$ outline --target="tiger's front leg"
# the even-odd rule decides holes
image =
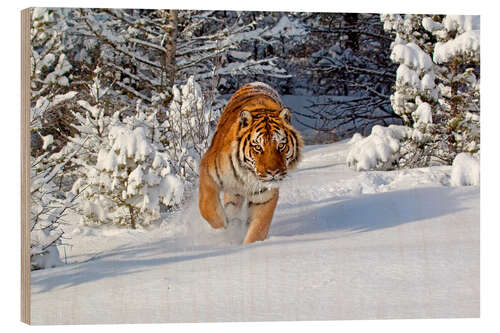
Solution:
[[[220,188],[210,176],[207,169],[204,165],[200,165],[200,172],[199,195],[199,208],[202,216],[212,227],[216,229],[224,227],[227,225],[225,214],[221,204],[219,195],[220,193]]]
[[[244,244],[252,243],[252,242],[264,240],[267,236],[271,222],[278,200],[279,194],[278,189],[269,190],[269,195],[261,201],[252,202],[250,199],[248,211],[249,227],[246,236],[244,240]]]
[[[232,193],[224,192],[224,196],[223,201],[224,210],[227,220],[230,221],[234,219],[241,219],[243,205],[244,199],[241,195]]]

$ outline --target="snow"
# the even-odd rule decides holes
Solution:
[[[68,92],[68,93],[60,95],[56,95],[53,99],[51,103],[51,106],[54,106],[58,104],[62,103],[71,99],[75,97],[78,92],[74,91],[73,91]]]
[[[424,28],[425,29],[431,32],[441,30],[443,29],[443,25],[440,23],[433,20],[429,17],[424,17],[422,20],[422,25]]]
[[[407,127],[398,125],[391,125],[388,127],[377,125],[372,128],[371,135],[363,139],[356,138],[347,156],[347,165],[357,171],[378,169],[382,170],[390,168],[393,161],[397,158],[400,147],[400,143],[401,139],[411,136],[411,129]]]
[[[401,85],[418,86],[420,85],[420,80],[417,73],[404,64],[401,64],[398,68],[396,72],[396,80],[397,84]]]
[[[431,72],[426,73],[423,77],[421,81],[421,89],[424,90],[432,90],[436,87],[435,82],[435,74],[432,70]]]
[[[443,24],[447,31],[453,31],[457,30],[460,32],[465,32],[475,30],[480,30],[480,15],[447,15],[443,20]]]
[[[459,153],[455,158],[452,165],[451,178],[451,184],[454,186],[459,186],[480,185],[480,163],[478,157],[468,153]]]
[[[50,134],[46,136],[42,136],[43,144],[42,149],[45,150],[52,144],[54,143],[54,139],[52,135]]]
[[[67,86],[69,82],[68,82],[66,77],[64,75],[68,73],[71,70],[72,66],[66,58],[65,54],[61,54],[58,59],[58,61],[53,71],[50,72],[46,77],[44,81],[46,83],[55,83],[57,80],[59,84],[66,86]]]
[[[363,136],[359,133],[355,133],[349,141],[349,144],[354,144],[358,142],[363,139]]]
[[[434,50],[433,58],[434,62],[439,64],[447,62],[459,55],[463,55],[472,54],[479,51],[480,45],[480,30],[472,30],[464,33],[453,39],[443,43],[436,43]]]
[[[32,247],[30,251],[30,256],[34,257],[32,258],[31,265],[36,267],[43,268],[50,268],[62,265],[63,263],[60,257],[60,254],[57,246],[53,245],[47,246],[47,245],[52,243],[60,237],[60,235],[56,233],[52,233],[47,230],[42,229],[32,233],[31,238]]]
[[[146,136],[144,127],[138,127],[131,131],[127,128],[122,126],[112,126],[109,133],[109,137],[112,147],[109,153],[118,155],[119,160],[125,164],[125,159],[130,158],[141,161],[145,160],[148,155],[152,153],[153,149]]]
[[[230,50],[232,51],[228,51],[228,55],[229,55],[234,58],[241,61],[246,61],[252,54],[250,53],[252,52]]]
[[[467,56],[478,57],[480,46],[480,16],[470,15],[447,15],[440,24],[427,18],[422,21],[424,28],[430,31],[438,37],[439,42],[435,44],[433,56],[433,61],[437,64],[446,63],[459,56]],[[456,34],[454,38],[450,37]]]
[[[32,272],[31,317],[33,324],[118,323],[294,320],[479,317],[479,186],[449,187],[451,167],[446,166],[385,172],[375,171],[357,173],[344,165],[351,144],[345,141],[330,145],[307,146],[297,170],[282,185],[279,202],[267,240],[245,246],[240,244],[245,230],[241,223],[231,222],[226,230],[212,230],[199,214],[196,197],[179,212],[168,216],[160,226],[141,227],[136,230],[113,227],[92,228],[78,224],[66,225],[65,230],[73,246],[59,249],[68,265]]]
[[[98,106],[94,106],[90,105],[91,104],[84,100],[79,100],[78,99],[77,104],[83,108],[91,114],[93,118],[98,118],[100,113],[102,112],[100,108]]]
[[[416,122],[417,125],[421,123],[432,123],[432,109],[429,103],[423,102],[417,108],[412,114],[412,116],[414,116],[417,121]]]
[[[262,34],[263,37],[270,37],[283,35],[289,38],[293,36],[303,36],[307,34],[306,30],[299,23],[294,21],[290,21],[287,15],[283,15],[277,24],[270,30],[263,33]]]
[[[400,44],[394,45],[391,55],[391,60],[397,63],[403,64],[407,66],[412,69],[417,70],[428,71],[432,68],[433,64],[431,59],[429,55],[422,50],[419,46],[414,43],[410,43],[406,44]]]

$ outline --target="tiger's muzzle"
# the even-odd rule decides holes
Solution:
[[[259,179],[264,182],[275,182],[280,181],[285,177],[287,173],[285,169],[267,169],[264,174],[259,174]]]

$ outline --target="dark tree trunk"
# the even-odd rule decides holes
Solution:
[[[346,22],[348,27],[350,28],[347,33],[347,40],[345,46],[353,51],[358,51],[359,49],[359,34],[357,30],[356,31],[358,24],[359,14],[351,13],[346,13],[348,14],[344,14],[344,19]]]

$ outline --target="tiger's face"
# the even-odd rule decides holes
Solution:
[[[290,109],[284,108],[280,113],[265,111],[255,111],[251,112],[244,110],[240,112],[240,132],[238,150],[240,165],[252,172],[259,182],[267,186],[273,186],[285,178],[288,170],[294,167],[299,157],[299,138],[297,132],[290,126]]]

